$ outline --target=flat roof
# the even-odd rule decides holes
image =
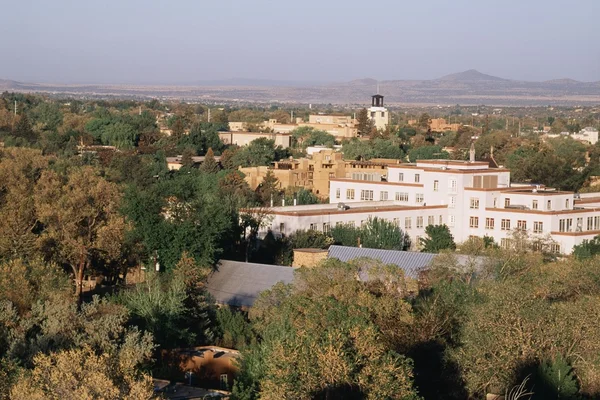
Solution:
[[[445,209],[448,205],[416,206],[407,206],[400,202],[392,201],[371,201],[369,202],[363,202],[343,203],[347,207],[344,209],[338,209],[338,204],[321,204],[294,206],[280,206],[271,208],[264,211],[265,213],[275,215],[300,216],[313,216],[320,215],[343,214],[379,212],[404,211],[427,209]]]
[[[569,194],[573,195],[575,192],[541,189],[508,189],[503,191],[504,193],[517,194],[537,196],[538,195],[542,196],[565,195]]]
[[[230,134],[239,135],[237,134],[245,135],[249,135],[268,136],[290,136],[290,133],[273,133],[255,132],[235,131],[221,131],[220,130],[219,135],[224,134]]]

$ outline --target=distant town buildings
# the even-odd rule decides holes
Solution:
[[[428,127],[432,132],[436,132],[457,131],[463,125],[458,123],[447,123],[447,120],[443,118],[435,118],[431,119]],[[408,120],[408,124],[412,126],[417,126],[418,122],[417,118]]]
[[[559,134],[552,134],[548,133],[546,137],[553,138],[559,137],[561,136],[570,137],[575,140],[588,144],[594,145],[598,142],[599,138],[599,131],[592,127],[587,127],[576,133],[572,133],[564,131]]]
[[[275,146],[280,146],[283,148],[287,148],[291,146],[291,135],[288,133],[269,133],[253,132],[232,131],[228,132],[219,132],[219,137],[224,144],[229,145],[246,146],[256,139],[264,138],[275,141]]]

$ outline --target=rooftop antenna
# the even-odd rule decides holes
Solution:
[[[380,90],[379,81],[377,84],[377,94],[379,95],[380,94]]]

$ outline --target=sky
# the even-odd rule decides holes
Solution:
[[[0,78],[27,82],[80,83],[174,84],[237,78],[317,82],[337,82],[365,78],[384,80],[407,79],[431,79],[470,69],[509,79],[540,81],[549,79],[568,78],[584,81],[600,81],[600,0],[389,0],[367,1],[343,0],[102,0],[0,0]]]

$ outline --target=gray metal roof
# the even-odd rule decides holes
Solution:
[[[426,269],[431,263],[437,254],[403,251],[373,249],[332,245],[329,249],[328,258],[335,258],[345,262],[363,257],[380,260],[385,264],[392,264],[402,268],[406,276],[416,279],[420,271]]]
[[[215,298],[217,303],[238,307],[251,307],[261,291],[271,289],[277,282],[291,283],[294,275],[294,268],[286,266],[282,266],[241,262],[225,260],[221,260],[218,265],[216,270],[210,275],[207,284],[207,289]]]

